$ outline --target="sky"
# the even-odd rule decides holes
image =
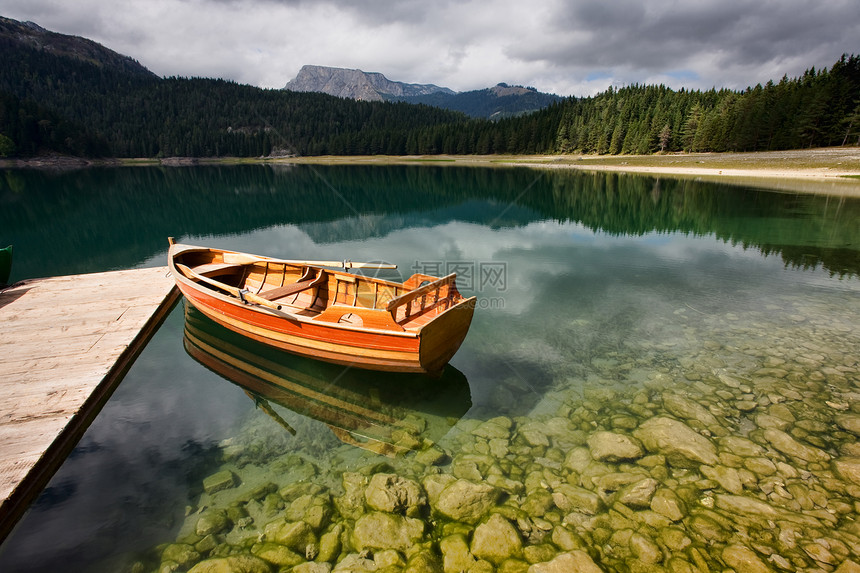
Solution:
[[[794,78],[810,67],[831,67],[843,53],[860,53],[860,0],[511,0],[0,0],[0,16],[32,22],[52,31],[86,37],[133,58],[160,76],[221,78],[268,88],[281,88],[306,64],[359,69],[409,83],[430,83],[461,91],[487,88],[501,82],[532,87],[560,95],[585,96],[628,84],[664,84],[676,89],[744,88],[786,75]]]

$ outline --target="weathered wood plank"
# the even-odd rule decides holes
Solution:
[[[0,541],[4,538],[63,461],[111,393],[132,362],[178,298],[172,277],[162,267],[30,280],[0,293]]]

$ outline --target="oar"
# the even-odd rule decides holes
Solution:
[[[273,262],[289,264],[349,268],[386,269],[396,269],[398,265],[385,263],[378,263],[356,262],[346,260],[342,261],[308,260],[290,260],[256,256],[243,253],[230,253],[224,252],[223,259],[225,263],[243,264],[257,262]]]
[[[199,274],[195,272],[187,266],[180,263],[176,263],[176,267],[190,278],[194,278],[217,288],[221,289],[242,300],[270,308],[277,310],[281,310],[282,306],[278,304],[258,296],[245,290],[217,281]]]
[[[274,410],[267,400],[245,389],[245,393],[254,401],[255,405],[261,409],[273,419],[277,423],[287,430],[291,435],[295,436],[297,433],[295,429],[291,426]]]

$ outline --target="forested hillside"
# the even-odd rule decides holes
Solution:
[[[20,128],[19,115],[7,103],[14,100],[36,102],[77,126],[85,135],[106,141],[105,155],[124,157],[189,156],[263,156],[279,150],[286,153],[313,154],[335,149],[340,153],[403,153],[410,133],[427,126],[457,123],[466,119],[463,115],[429,107],[401,103],[357,102],[314,93],[297,93],[263,89],[221,80],[172,78],[128,74],[122,70],[19,45],[0,37],[0,55],[5,63],[0,68],[0,92],[12,97],[0,98],[0,132],[13,140],[16,150],[29,155],[34,147],[86,155],[85,149],[60,149],[44,139],[34,139],[34,131]],[[44,132],[56,131],[56,119],[42,115],[34,115],[24,123],[41,125]]]
[[[610,89],[594,97],[567,102],[558,132],[555,150],[560,152],[605,153],[649,153],[660,151],[759,151],[852,144],[860,143],[860,56],[843,56],[831,69],[811,69],[795,80],[784,77],[776,85],[771,81],[742,92],[726,90],[694,91],[674,91],[664,86],[632,86],[616,90]]]
[[[83,39],[86,57],[73,49],[59,50],[15,39],[34,26],[3,19],[7,27],[17,25],[20,33],[0,35],[0,156],[31,156],[46,153],[117,157],[253,157],[277,155],[564,153],[645,153],[677,151],[749,151],[854,144],[860,140],[860,56],[844,56],[830,69],[810,70],[802,76],[737,92],[728,90],[676,91],[664,86],[633,86],[608,90],[591,98],[568,98],[530,115],[491,122],[432,107],[399,102],[361,102],[320,94],[261,89],[224,80],[157,77],[132,60]],[[73,37],[50,34],[61,39],[63,47],[75,44]]]

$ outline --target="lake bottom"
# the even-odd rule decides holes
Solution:
[[[130,567],[135,571],[571,571],[703,571],[830,570],[859,556],[860,530],[857,522],[860,494],[860,409],[857,402],[859,336],[853,321],[859,309],[854,293],[836,291],[811,303],[809,297],[776,293],[767,303],[715,314],[691,304],[662,304],[643,318],[606,324],[600,316],[581,315],[566,327],[568,355],[548,370],[557,377],[538,383],[515,366],[459,419],[411,414],[386,436],[390,457],[340,441],[334,432],[319,431],[320,421],[304,418],[294,430],[315,438],[301,443],[268,416],[251,415],[237,435],[220,443],[222,466],[201,482],[173,543],[158,546]],[[523,341],[524,352],[534,353],[533,342]]]

